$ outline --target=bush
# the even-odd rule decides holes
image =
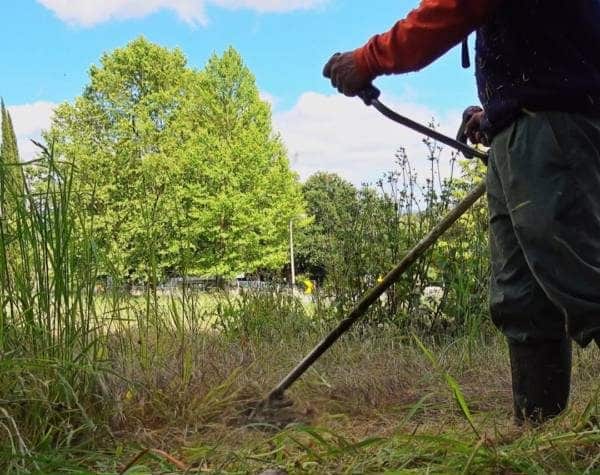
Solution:
[[[276,292],[242,291],[239,295],[223,294],[218,298],[215,310],[215,321],[213,328],[226,337],[234,340],[245,339],[255,341],[265,340],[270,341],[282,339],[286,336],[303,333],[315,326],[315,320],[310,317],[306,308],[300,299],[287,292]]]
[[[483,166],[473,162],[459,162],[461,177],[456,178],[457,155],[451,155],[451,176],[443,180],[440,171],[441,148],[431,141],[425,141],[430,165],[430,175],[423,180],[417,176],[403,148],[396,155],[397,169],[388,173],[374,185],[366,185],[351,192],[351,185],[329,175],[317,175],[308,181],[304,190],[309,209],[315,218],[311,227],[300,239],[300,263],[308,263],[303,270],[321,273],[311,277],[321,281],[319,296],[333,307],[336,318],[342,318],[355,305],[365,292],[371,288],[413,248],[444,216],[456,204],[482,179]],[[487,283],[489,271],[487,227],[487,209],[484,202],[479,202],[427,253],[404,274],[397,284],[386,293],[373,308],[370,321],[393,323],[407,329],[441,333],[479,333],[483,322],[487,322]],[[440,288],[441,296],[437,300],[424,303],[422,296],[426,288]]]

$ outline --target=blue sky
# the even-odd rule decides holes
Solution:
[[[46,125],[53,105],[77,97],[86,83],[88,67],[97,61],[102,53],[124,45],[140,35],[164,46],[182,48],[193,67],[202,67],[213,52],[220,53],[230,45],[239,50],[256,77],[259,87],[273,104],[275,124],[289,148],[291,162],[304,178],[319,167],[340,173],[355,182],[373,179],[391,166],[394,149],[403,145],[418,152],[419,138],[386,123],[355,101],[337,96],[321,76],[322,66],[332,53],[352,49],[363,44],[372,34],[386,30],[419,2],[415,0],[377,0],[376,4],[362,0],[21,0],[0,2],[2,57],[4,75],[0,74],[0,94],[11,108],[20,139],[24,140]],[[473,71],[461,70],[459,53],[456,49],[421,73],[379,79],[377,83],[392,104],[421,120],[435,116],[448,131],[455,127],[459,111],[476,101]],[[30,153],[27,145],[22,155]]]

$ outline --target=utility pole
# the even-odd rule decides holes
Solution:
[[[292,296],[294,296],[295,290],[295,269],[294,252],[293,229],[293,217],[289,222],[290,242],[290,246],[291,268],[291,288]]]

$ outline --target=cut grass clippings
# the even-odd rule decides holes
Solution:
[[[477,354],[467,355],[467,343],[455,342],[444,347],[421,342],[427,353],[416,343],[399,346],[394,335],[352,334],[287,394],[297,404],[276,414],[273,420],[249,420],[246,416],[249,405],[258,402],[309,346],[309,338],[273,342],[227,343],[213,335],[198,343],[193,362],[198,371],[184,384],[177,377],[169,355],[177,354],[166,351],[151,370],[130,366],[128,378],[109,380],[109,387],[119,413],[111,423],[112,439],[105,440],[103,449],[94,454],[65,451],[65,467],[56,466],[57,456],[35,459],[41,473],[72,473],[75,468],[96,473],[186,473],[253,474],[270,467],[279,467],[291,474],[440,473],[592,473],[599,468],[600,428],[594,424],[598,415],[595,374],[598,368],[595,349],[577,352],[575,367],[575,395],[572,409],[562,417],[542,427],[518,429],[511,424],[511,403],[506,352],[501,339],[489,339]],[[126,380],[145,381],[125,393]],[[468,405],[470,418],[466,416],[462,404]],[[450,374],[457,387],[447,382]],[[457,400],[457,388],[464,402]],[[170,346],[163,340],[163,350]]]

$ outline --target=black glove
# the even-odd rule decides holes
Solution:
[[[457,140],[466,144],[470,141],[474,145],[481,144],[485,146],[489,146],[489,141],[487,136],[481,129],[485,116],[484,110],[478,106],[470,106],[463,112],[463,119],[457,135]],[[466,158],[473,159],[473,155],[469,154],[464,154]]]
[[[347,96],[356,96],[370,86],[374,77],[367,77],[359,68],[354,58],[354,52],[347,52],[345,53],[337,53],[332,56],[323,69],[323,75],[331,80],[332,85],[341,93]]]

